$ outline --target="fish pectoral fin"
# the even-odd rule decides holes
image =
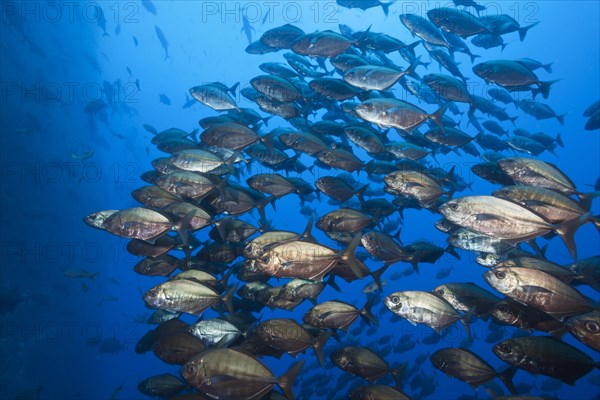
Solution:
[[[479,221],[501,221],[505,220],[505,218],[499,215],[482,213],[484,214],[476,214],[476,220]]]
[[[532,293],[541,293],[550,294],[553,293],[549,290],[545,288],[539,286],[529,285],[523,285],[522,288],[524,292],[529,294]]]
[[[404,185],[408,188],[419,187],[423,187],[425,186],[417,182],[408,182]]]

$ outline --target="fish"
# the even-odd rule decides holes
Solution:
[[[413,36],[417,36],[430,44],[450,48],[451,46],[442,33],[431,21],[416,14],[409,14],[402,14],[399,16],[400,20],[405,27],[410,30]]]
[[[171,105],[171,101],[169,97],[164,94],[160,94],[159,96],[159,100],[161,103],[166,105],[169,106]]]
[[[371,383],[374,383],[382,377],[391,373],[397,385],[400,386],[400,380],[402,373],[407,365],[403,364],[395,368],[390,368],[386,362],[376,354],[367,348],[352,346],[348,346],[341,349],[334,351],[331,355],[332,362],[341,369],[353,375],[359,376],[365,379]]]
[[[381,400],[406,400],[410,398],[407,395],[400,391],[394,388],[388,386],[382,385],[369,385],[356,388],[351,392],[349,396],[350,400],[360,400],[364,399]]]
[[[593,311],[588,313],[572,317],[566,320],[565,324],[567,328],[575,338],[590,348],[600,352],[600,311]]]
[[[142,0],[141,2],[143,7],[149,12],[154,15],[157,15],[156,7],[155,6],[152,2],[151,0]]]
[[[314,348],[319,364],[323,365],[324,360],[323,347],[331,335],[330,332],[323,333],[316,337],[313,336],[293,319],[271,319],[258,324],[254,331],[254,335],[258,336],[264,343],[274,349],[280,350],[289,354],[294,357],[308,348]]]
[[[416,63],[413,63],[410,67],[403,71],[397,68],[392,68],[388,67],[367,65],[354,67],[345,72],[343,76],[343,80],[354,87],[364,90],[377,90],[384,91],[389,89],[405,75],[414,75],[415,73]]]
[[[443,299],[431,293],[419,291],[405,291],[401,292],[396,292],[387,296],[384,300],[384,305],[395,314],[406,319],[413,324],[422,323],[433,329],[439,334],[448,326],[460,319],[463,324],[469,338],[470,336],[470,331],[468,323],[468,316],[462,316],[447,302]]]
[[[558,115],[547,104],[537,102],[530,100],[525,99],[520,101],[515,101],[515,105],[528,114],[539,120],[554,118],[562,125],[564,125],[564,118],[567,114]]]
[[[290,47],[292,51],[298,54],[307,56],[334,57],[344,52],[354,44],[355,42],[335,32],[328,30],[324,31],[305,34],[293,41]]]
[[[405,131],[410,132],[429,119],[442,128],[441,119],[447,108],[445,105],[432,114],[428,113],[414,105],[400,100],[393,100],[389,99],[375,98],[366,101],[357,106],[355,110],[358,115],[366,121],[374,123],[382,128],[394,127]]]
[[[171,374],[162,374],[147,378],[140,382],[137,387],[139,392],[145,395],[153,397],[171,397],[176,395],[185,389],[186,383],[182,381],[178,378]]]
[[[63,271],[63,274],[67,277],[71,278],[86,279],[94,280],[97,275],[100,273],[96,272],[93,273],[83,269],[69,269]]]
[[[482,33],[489,33],[490,29],[477,17],[466,11],[453,8],[442,7],[428,10],[427,15],[430,21],[442,30],[453,33],[463,38],[465,38]]]
[[[498,267],[484,273],[484,278],[488,284],[501,293],[515,300],[533,307],[562,321],[570,316],[593,310],[593,305],[575,289],[558,279],[540,270],[528,268],[510,267]]]
[[[217,345],[220,346],[225,346],[244,334],[237,326],[228,321],[218,318],[199,321],[187,328],[187,332],[193,335],[201,341],[205,345],[209,347]]]
[[[479,356],[469,350],[458,348],[444,348],[434,352],[431,356],[430,359],[434,367],[450,376],[465,382],[475,389],[493,379],[497,377],[501,379],[511,393],[516,395],[517,391],[512,382],[512,377],[516,371],[516,368],[509,368],[500,374],[487,362]]]
[[[250,21],[249,21],[247,16],[244,14],[242,17],[242,26],[241,31],[242,33],[243,31],[247,38],[249,46],[253,41],[252,38],[252,32],[256,30],[251,26]]]
[[[170,58],[168,50],[169,46],[168,42],[164,34],[161,29],[157,26],[155,26],[155,32],[158,39],[162,47],[165,52],[165,59],[163,60],[167,60],[169,58]]]
[[[234,109],[239,110],[239,109],[234,100],[229,96],[228,92],[235,93],[235,90],[239,84],[237,84],[230,88],[216,83],[210,83],[192,87],[189,91],[193,98],[202,103],[218,111]]]
[[[94,19],[95,19],[98,26],[102,29],[103,33],[103,37],[105,36],[109,36],[106,29],[106,23],[107,21],[104,15],[103,9],[98,5],[94,5],[95,13]]]
[[[303,317],[303,322],[313,327],[323,329],[325,328],[347,330],[352,323],[360,316],[364,320],[376,325],[376,320],[370,311],[373,301],[371,300],[366,303],[364,307],[360,310],[350,304],[340,301],[327,301],[316,305],[307,311]]]
[[[474,315],[481,316],[487,316],[501,299],[488,291],[471,282],[465,282],[463,283],[446,283],[435,288],[433,292],[440,297],[446,300],[455,310],[467,313],[474,309]]]
[[[548,222],[538,214],[510,201],[490,196],[468,196],[451,200],[443,204],[439,209],[440,213],[451,222],[473,231],[511,242],[515,244],[523,241],[527,241],[554,231],[560,235],[573,257],[576,258],[576,248],[573,236],[576,229],[589,217],[587,213],[574,220],[562,225],[556,225]]]
[[[181,374],[187,383],[213,398],[234,398],[242,400],[247,400],[260,398],[272,391],[273,387],[277,384],[283,391],[287,399],[295,399],[292,390],[293,382],[303,366],[304,361],[297,362],[281,378],[275,378],[270,370],[262,363],[244,352],[233,349],[214,349],[198,354],[187,362],[181,369]]]
[[[561,337],[566,331],[564,324],[546,313],[540,311],[533,307],[527,306],[511,299],[507,299],[499,302],[492,308],[491,313],[495,321],[498,321],[499,323],[514,326],[526,331],[540,331],[545,332],[557,337]]]
[[[356,8],[363,10],[367,10],[371,8],[377,7],[381,7],[386,17],[389,13],[389,8],[393,2],[386,3],[379,0],[336,0],[336,2],[339,6],[351,9]]]
[[[478,19],[486,26],[487,26],[491,33],[498,36],[517,31],[521,42],[525,40],[526,35],[529,30],[539,24],[539,21],[527,26],[521,26],[512,16],[505,14],[498,14],[500,15],[488,16],[483,16]]]
[[[491,60],[473,66],[473,72],[478,76],[488,82],[495,83],[508,90],[531,90],[533,94],[541,93],[544,98],[548,98],[551,86],[557,81],[540,81],[536,74],[520,63],[512,60]],[[529,89],[530,85],[537,85],[537,88]]]
[[[232,311],[231,298],[237,288],[237,284],[228,290],[224,296],[221,296],[209,287],[197,282],[185,279],[178,279],[164,282],[149,289],[144,295],[144,300],[149,307],[163,309],[172,312],[185,312],[194,315],[200,315],[207,308],[219,301],[223,301],[227,306]]]
[[[494,353],[503,361],[534,374],[540,374],[552,377],[573,386],[577,380],[599,365],[590,357],[576,348],[554,337],[537,336],[508,339],[497,344],[493,348]]]

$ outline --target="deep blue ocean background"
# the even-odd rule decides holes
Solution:
[[[282,52],[259,55],[246,54],[247,38],[241,30],[244,11],[253,27],[253,41],[267,30],[290,22],[308,32],[337,28],[340,22],[356,30],[383,32],[409,43],[414,40],[397,16],[410,11],[424,16],[427,10],[447,3],[420,1],[394,2],[387,18],[379,6],[365,11],[338,7],[335,2],[154,1],[155,13],[138,1],[64,2],[2,2],[1,49],[0,181],[1,187],[0,292],[17,301],[13,308],[4,303],[0,317],[0,399],[108,399],[122,383],[117,399],[145,398],[135,387],[147,376],[168,372],[179,375],[180,367],[166,365],[151,353],[134,354],[135,343],[152,327],[144,322],[151,313],[142,300],[143,293],[163,279],[137,275],[132,269],[139,259],[126,253],[127,240],[87,227],[81,219],[94,211],[137,206],[130,192],[144,184],[139,174],[152,169],[150,160],[164,156],[150,142],[152,135],[141,126],[148,123],[160,130],[175,127],[191,131],[202,117],[219,114],[200,103],[183,109],[189,87],[215,81],[247,87],[251,78],[262,73],[257,65],[269,61],[283,62]],[[489,13],[510,14],[523,26],[540,21],[521,43],[516,32],[505,36],[506,50],[470,48],[484,60],[528,57],[552,64],[553,74],[538,71],[542,80],[559,79],[546,102],[559,114],[568,113],[563,127],[554,120],[538,121],[509,105],[506,112],[519,116],[515,127],[554,135],[561,132],[565,147],[539,157],[560,167],[582,191],[589,191],[600,174],[600,132],[584,130],[583,111],[600,97],[600,2],[591,1],[508,1],[486,3]],[[360,335],[343,335],[343,344],[357,343],[378,350],[377,339],[391,333],[394,346],[407,333],[418,344],[410,351],[381,354],[392,367],[406,361],[411,369],[417,356],[434,352],[437,348],[458,346],[466,334],[460,325],[453,326],[437,344],[429,345],[420,342],[436,334],[430,329],[403,321],[393,323],[379,296],[373,311],[381,323],[372,335],[360,321],[351,327],[364,326]],[[384,275],[384,296],[398,290],[430,290],[444,282],[475,282],[488,289],[482,278],[485,269],[475,263],[473,254],[461,251],[461,261],[447,254],[434,265],[422,264],[420,272],[391,281],[390,275],[412,269],[408,263],[394,264]],[[298,357],[307,360],[293,390],[299,399],[344,399],[351,388],[367,383],[356,376],[337,388],[338,379],[346,375],[327,359],[324,368],[319,368],[311,349]],[[574,386],[547,384],[548,378],[517,371],[514,384],[532,394],[568,399],[594,398],[600,391],[600,371],[594,370]],[[403,391],[417,399],[425,388],[435,387],[427,399],[443,399],[476,394],[468,385],[438,372],[427,359],[403,385]],[[401,237],[405,244],[422,238],[446,248],[445,235],[433,228],[440,215],[423,210],[407,210],[404,215]],[[277,201],[277,211],[267,206],[267,217],[277,229],[301,232],[308,219],[300,213],[300,202],[294,194]],[[473,188],[456,195],[491,194],[497,187],[472,174],[470,167],[480,159],[452,154],[436,157],[442,168],[452,166]],[[472,325],[476,343],[470,348],[497,368],[506,367],[491,351],[492,344],[513,334],[514,328],[504,328],[500,339],[487,344],[488,324],[480,319]],[[327,288],[318,300],[341,299],[362,308],[366,298],[361,289],[371,281],[367,278],[350,284],[338,280],[342,293]],[[592,224],[586,224],[576,233],[579,259],[600,254],[600,236]],[[550,240],[546,257],[560,265],[573,262],[560,238]],[[83,110],[89,103],[104,96],[105,83],[114,89],[112,106],[93,116]],[[468,56],[456,52],[462,73],[470,77],[472,93],[483,95],[487,86],[473,75]],[[263,310],[262,320],[277,317],[300,319],[311,305],[306,301],[293,312]],[[295,361],[286,354],[280,359],[262,358],[278,377]],[[98,274],[93,280],[68,278],[63,271],[80,268]],[[324,196],[310,204],[320,216],[333,209]],[[599,356],[567,334],[563,339],[600,361]],[[317,168],[302,175],[308,182],[330,172]],[[154,29],[159,26],[168,41],[168,59]],[[330,378],[326,387],[310,383],[312,377],[325,374]],[[289,126],[285,120],[274,116],[267,127]],[[258,108],[237,93],[236,100],[243,107]],[[326,349],[326,357],[341,345],[330,339]],[[450,276],[436,280],[438,270],[451,267]],[[92,150],[94,156],[84,161],[71,157]],[[460,127],[474,136],[464,114]],[[98,5],[103,10],[106,30],[95,12]],[[256,224],[258,216],[254,211],[242,218]],[[318,239],[331,244],[319,229],[313,230]],[[598,294],[583,286],[582,292],[598,300]],[[375,270],[381,263],[369,259],[366,265]],[[483,388],[478,389],[477,398],[490,398]],[[599,201],[593,202],[593,214],[600,213]],[[426,52],[420,45],[416,51],[428,61]],[[404,67],[406,63],[396,54],[391,57]],[[313,159],[305,155],[300,159],[309,166]],[[196,235],[203,240],[207,235],[207,228]],[[366,183],[366,173],[353,176]],[[161,94],[169,98],[170,105],[160,101]],[[435,62],[428,69],[437,73]],[[206,317],[218,315],[209,309]],[[392,383],[388,376],[380,383]]]

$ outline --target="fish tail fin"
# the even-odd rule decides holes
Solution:
[[[392,3],[380,3],[381,6],[385,16],[387,17],[389,14],[389,8]]]
[[[235,95],[236,90],[240,84],[240,82],[236,82],[238,83],[235,83],[232,87],[228,88],[228,91],[234,95]]]
[[[187,231],[190,227],[192,221],[196,213],[196,210],[192,210],[185,215],[179,222],[176,227],[179,236],[184,247],[184,248],[189,249],[189,237]]]
[[[341,290],[335,281],[335,275],[330,273],[325,283],[326,284],[328,285],[338,292],[341,292]]]
[[[366,184],[360,188],[357,192],[356,195],[359,200],[361,205],[364,207],[365,205],[364,194],[369,185],[370,184]]]
[[[375,297],[371,297],[360,311],[360,314],[364,321],[368,323],[372,323],[376,325],[378,325],[378,323],[371,311],[371,308],[375,300]]]
[[[442,122],[442,118],[444,114],[448,108],[448,104],[443,104],[437,111],[430,115],[429,116],[430,119],[440,128],[442,132],[445,132],[445,128]]]
[[[511,366],[504,371],[498,374],[498,378],[503,382],[511,394],[516,395],[517,391],[512,381],[513,378],[517,370],[516,366]]]
[[[226,293],[222,298],[222,300],[225,304],[230,314],[234,314],[233,304],[232,302],[233,296],[238,287],[239,283],[236,283],[235,285],[228,289]]]
[[[261,219],[266,219],[265,208],[269,203],[271,204],[274,210],[276,210],[275,201],[277,198],[274,196],[270,196],[261,201],[259,205],[256,207],[259,213]]]
[[[555,141],[560,147],[564,148],[564,144],[561,137],[561,133],[558,133],[555,139]]]
[[[581,206],[585,211],[589,211],[591,207],[592,200],[599,196],[600,196],[600,191],[596,191],[594,192],[578,193],[580,207]]]
[[[408,362],[404,361],[406,362],[401,363],[398,367],[391,369],[391,373],[398,388],[402,386],[402,379],[406,372],[408,367]]]
[[[320,365],[322,366],[324,362],[324,358],[323,349],[327,341],[331,336],[332,332],[328,332],[327,331],[321,333],[318,338],[315,342],[313,346],[317,359]]]
[[[471,53],[472,54],[469,54],[471,61],[471,63],[474,63],[476,58],[480,58],[481,57],[480,55],[476,55]]]
[[[421,274],[420,273],[419,266],[417,261],[412,261],[411,264],[413,268],[417,275]]]
[[[518,29],[520,40],[521,42],[524,41],[524,40],[529,29],[530,29],[539,24],[539,21],[530,25],[522,27]]]
[[[553,72],[552,68],[552,64],[554,63],[550,63],[542,65],[542,67],[546,72],[551,73]]]
[[[272,223],[272,221],[267,219],[259,219],[258,223],[259,227],[259,231],[262,233],[265,233],[269,231],[273,228]]]
[[[455,248],[451,245],[448,245],[444,251],[450,254],[459,261],[461,259],[460,255],[456,252]]]
[[[469,312],[462,316],[461,321],[465,329],[467,336],[467,337],[470,341],[472,338],[470,327],[470,322],[471,318],[475,315],[476,311],[476,307],[473,307]]]
[[[274,116],[268,116],[263,118],[262,119],[263,123],[264,121],[265,127],[268,127],[268,121]]]
[[[415,72],[416,68],[420,65],[420,61],[421,57],[419,56],[414,59],[414,60],[410,65],[404,72],[404,75],[408,75],[418,80],[420,80],[421,79],[419,75]]]
[[[549,81],[539,82],[539,93],[541,93],[544,98],[547,99],[549,95],[550,89],[553,84],[559,81],[560,80],[552,80],[554,81]]]
[[[106,32],[104,32],[103,35],[103,37],[107,36],[111,36]]]
[[[279,385],[283,392],[285,397],[289,400],[294,400],[294,395],[292,389],[294,381],[302,368],[303,364],[304,364],[304,360],[302,360],[292,366],[284,375],[279,378]]]
[[[559,122],[562,125],[564,125],[564,117],[568,114],[564,114],[560,115],[556,115],[555,117]]]
[[[419,40],[416,41],[410,44],[406,45],[406,47],[405,47],[410,53],[414,55],[415,53],[415,48],[422,42]],[[402,55],[401,51],[399,49],[399,54],[401,54]],[[419,64],[423,64],[423,63],[419,61]],[[417,59],[416,61],[418,61]]]
[[[592,212],[587,212],[576,219],[569,221],[564,224],[560,225],[556,231],[563,240],[569,251],[569,252],[575,261],[577,258],[577,250],[575,242],[574,237],[576,230],[590,218]]]
[[[356,249],[361,241],[361,234],[359,231],[354,237],[348,247],[344,250],[340,256],[341,259],[347,263],[350,267],[353,273],[359,278],[363,278],[362,272],[354,253]]]
[[[381,279],[381,275],[388,269],[391,264],[387,263],[386,262],[383,266],[375,271],[371,272],[371,276],[373,277],[375,284],[376,284],[379,291],[382,292],[383,286]]]

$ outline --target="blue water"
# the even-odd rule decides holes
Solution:
[[[123,383],[115,399],[144,399],[136,384],[148,376],[169,372],[179,376],[179,367],[166,365],[151,353],[134,354],[135,343],[151,326],[144,322],[152,312],[143,305],[142,294],[163,279],[138,276],[132,269],[139,259],[125,252],[126,240],[86,227],[81,218],[95,211],[137,206],[129,192],[143,185],[138,175],[152,168],[149,161],[163,155],[150,144],[151,135],[141,125],[150,123],[160,131],[174,126],[188,131],[196,128],[198,119],[218,113],[199,103],[182,109],[190,86],[216,81],[247,87],[251,78],[262,73],[257,65],[269,61],[284,62],[281,52],[259,56],[246,54],[247,38],[241,31],[243,8],[253,28],[253,41],[268,29],[290,22],[307,31],[337,29],[339,22],[358,30],[382,31],[405,42],[414,41],[397,16],[409,12],[425,15],[427,10],[447,3],[427,2],[395,2],[386,18],[380,7],[363,10],[341,8],[334,2],[228,2],[154,1],[155,14],[138,1],[108,2],[2,2],[1,53],[1,207],[0,291],[19,300],[0,315],[0,398],[83,399],[107,399]],[[600,174],[598,131],[584,131],[583,111],[600,97],[599,3],[594,1],[488,2],[488,13],[508,13],[523,25],[540,22],[521,43],[516,33],[505,35],[506,50],[470,48],[484,60],[528,57],[553,64],[553,74],[538,71],[541,79],[559,79],[546,102],[559,114],[568,113],[563,127],[554,120],[538,121],[509,105],[506,111],[519,117],[516,126],[534,132],[561,133],[566,147],[556,149],[557,156],[544,152],[539,158],[555,164],[566,173],[581,191],[589,191]],[[424,326],[413,326],[403,320],[392,323],[380,297],[373,310],[380,323],[372,335],[360,321],[350,328],[363,327],[359,335],[342,335],[343,344],[357,343],[378,351],[377,338],[392,333],[394,345],[406,333],[419,343],[410,351],[381,354],[392,367],[406,361],[410,370],[418,354],[430,354],[438,348],[458,346],[465,333],[458,324],[435,345],[420,343],[436,333]],[[421,264],[421,272],[391,282],[390,275],[412,268],[407,263],[394,264],[384,275],[384,296],[398,290],[430,290],[443,282],[471,281],[487,288],[473,255],[462,251],[460,261],[447,254],[435,265]],[[299,399],[343,399],[352,388],[367,383],[334,367],[327,356],[341,345],[331,339],[326,347],[327,364],[320,369],[311,350],[297,357],[307,360],[294,388]],[[426,360],[402,387],[414,399],[434,384],[429,400],[476,395],[467,384],[445,376]],[[547,378],[517,371],[515,384],[535,395],[546,394],[562,399],[594,398],[600,391],[600,374],[596,369],[572,387],[565,385],[550,391],[540,389]],[[405,211],[401,239],[406,244],[423,238],[445,248],[445,235],[433,228],[440,215],[425,211]],[[292,195],[277,201],[277,212],[268,206],[267,215],[277,229],[301,232],[306,223],[297,197]],[[474,186],[459,195],[488,194],[497,187],[472,174],[469,167],[479,161],[476,157],[451,154],[437,157],[441,167],[457,166],[456,172]],[[341,299],[362,308],[366,298],[361,291],[369,279],[348,284],[338,279],[342,294],[327,288],[318,300]],[[485,341],[489,324],[477,320],[471,327],[476,339],[471,349],[499,369],[505,367]],[[586,224],[575,235],[580,259],[600,254],[599,234],[591,224]],[[83,110],[88,104],[103,97],[104,81],[115,90],[112,107],[105,114],[92,116]],[[474,94],[482,95],[486,85],[471,73],[471,62],[465,54],[455,54]],[[572,261],[560,238],[550,240],[546,257],[561,265]],[[277,317],[300,319],[310,305],[307,301],[293,312],[262,310],[262,320]],[[262,359],[278,377],[295,361],[285,354],[281,359]],[[99,274],[94,280],[68,278],[64,270],[82,269]],[[598,360],[598,355],[567,334],[563,339]],[[333,209],[324,199],[311,204],[320,216]],[[154,28],[159,26],[168,42],[168,59]],[[309,181],[330,172],[318,169],[302,176]],[[269,129],[289,125],[277,116],[269,121]],[[438,269],[452,267],[449,278],[435,279]],[[257,108],[238,94],[236,100],[240,106]],[[96,12],[98,5],[104,12],[106,34]],[[72,157],[93,150],[93,156],[83,161]],[[583,293],[598,300],[598,294],[582,286]],[[317,239],[331,243],[318,229],[314,230]],[[246,221],[257,222],[257,213],[244,215]],[[366,265],[375,270],[381,263],[369,259]],[[489,397],[482,387],[476,392],[480,399]],[[460,127],[475,135],[466,124],[466,113]],[[513,328],[504,328],[504,339],[513,334]],[[160,101],[160,94],[170,98],[170,106]],[[420,45],[416,51],[427,59],[426,51]],[[304,155],[301,160],[309,166],[313,159]],[[317,385],[314,376],[328,376]],[[592,209],[596,215],[600,210],[597,200]],[[388,376],[379,383],[392,384]],[[205,318],[217,316],[210,309]],[[356,178],[367,182],[363,172]],[[197,235],[204,240],[207,229]],[[396,54],[398,65],[406,66]]]

